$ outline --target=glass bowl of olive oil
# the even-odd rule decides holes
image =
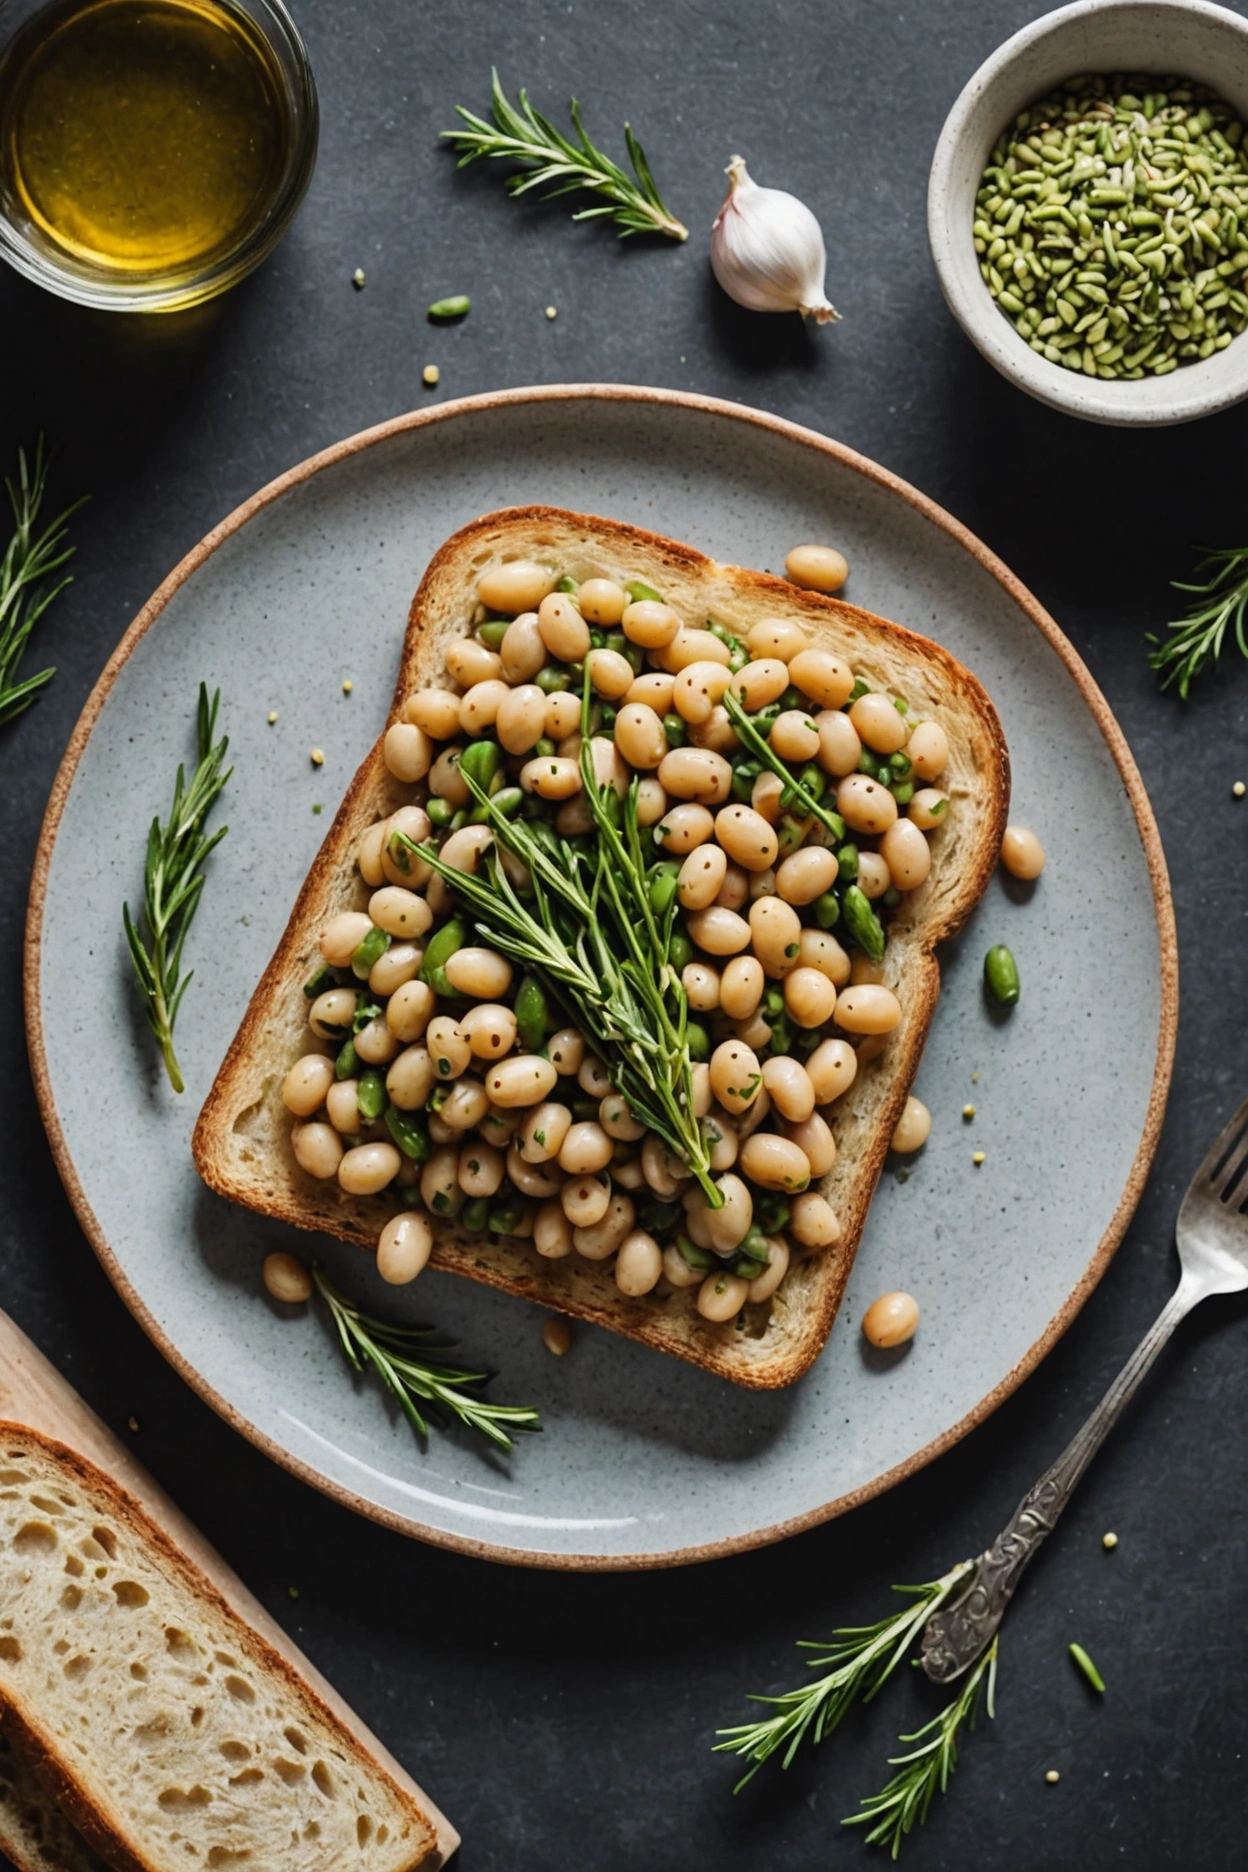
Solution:
[[[303,41],[281,0],[11,0],[0,6],[0,255],[27,276],[61,296],[95,307],[116,310],[171,310],[192,305],[224,291],[261,262],[285,232],[310,180],[317,148],[318,110],[314,81]]]

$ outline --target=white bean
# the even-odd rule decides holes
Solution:
[[[631,1296],[639,1296],[650,1292],[657,1284],[663,1272],[663,1255],[659,1245],[650,1234],[643,1230],[636,1229],[629,1232],[620,1243],[615,1269],[616,1285],[622,1293]]]
[[[422,779],[428,773],[433,757],[433,744],[428,733],[418,725],[406,721],[392,724],[386,732],[383,743],[383,758],[388,771],[402,783],[413,784]]]
[[[385,1226],[379,1239],[377,1253],[377,1270],[381,1278],[391,1284],[402,1285],[414,1280],[428,1263],[433,1245],[432,1232],[427,1217],[416,1211],[405,1211],[391,1218]]]
[[[281,1097],[288,1110],[300,1117],[309,1117],[324,1103],[325,1097],[335,1079],[334,1061],[322,1054],[310,1054],[302,1057],[289,1069],[282,1082]]]
[[[550,1061],[537,1055],[521,1054],[502,1061],[487,1070],[486,1087],[492,1103],[505,1108],[525,1107],[541,1103],[554,1088],[557,1080],[556,1068]]]
[[[392,1182],[400,1166],[400,1152],[390,1143],[374,1142],[353,1147],[343,1154],[337,1172],[339,1184],[348,1194],[365,1195],[378,1193]]]
[[[291,1134],[292,1150],[301,1168],[318,1179],[324,1180],[335,1176],[343,1155],[343,1146],[337,1133],[330,1124],[317,1122],[294,1126]]]

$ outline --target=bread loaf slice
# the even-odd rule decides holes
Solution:
[[[946,823],[934,834],[928,882],[904,898],[890,921],[884,980],[900,999],[905,1019],[882,1055],[866,1065],[833,1110],[839,1158],[821,1187],[844,1225],[838,1247],[796,1263],[772,1299],[717,1327],[696,1313],[690,1291],[630,1299],[618,1291],[609,1266],[578,1257],[544,1262],[527,1242],[473,1238],[451,1223],[437,1222],[433,1265],[605,1326],[750,1387],[773,1389],[806,1372],[828,1338],[894,1128],[914,1078],[940,987],[934,946],[959,928],[982,893],[995,864],[1008,805],[1008,755],[997,714],[979,682],[938,644],[865,611],[762,573],[718,564],[690,547],[615,521],[544,507],[524,507],[487,515],[454,534],[433,557],[412,603],[389,721],[396,720],[405,698],[421,686],[449,686],[443,661],[448,644],[471,630],[478,578],[506,559],[536,559],[580,581],[593,575],[652,584],[692,624],[710,617],[740,635],[763,617],[796,620],[816,643],[835,649],[872,687],[905,695],[913,712],[938,718],[948,735],[951,756],[940,783],[953,799]],[[305,1175],[294,1159],[280,1085],[287,1068],[307,1049],[307,1005],[301,990],[317,963],[319,932],[332,915],[368,904],[354,858],[363,832],[412,797],[385,767],[380,740],[357,771],[203,1108],[192,1143],[199,1172],[212,1189],[267,1216],[372,1248],[394,1205],[389,1196],[354,1197]]]
[[[241,1872],[438,1872],[460,1843],[455,1829],[261,1606],[117,1437],[107,1429],[10,1319],[0,1311],[0,1571],[0,1731],[115,1872],[186,1872],[186,1867],[236,1867]],[[182,1813],[172,1804],[141,1805],[163,1768],[167,1787],[204,1789]],[[311,1775],[318,1759],[335,1779],[332,1799]],[[275,1747],[297,1772],[282,1774],[266,1750],[277,1726]],[[203,1658],[201,1669],[169,1635],[180,1631]],[[231,1673],[256,1696],[250,1705],[224,1683]],[[249,1761],[220,1750],[220,1742],[259,1750]],[[285,1732],[289,1725],[307,1744],[304,1756]]]
[[[0,1851],[18,1872],[107,1872],[103,1862],[89,1847],[59,1807],[49,1791],[0,1730]]]

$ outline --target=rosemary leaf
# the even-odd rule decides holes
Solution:
[[[811,1668],[833,1667],[824,1676],[777,1696],[754,1696],[750,1700],[770,1707],[775,1712],[754,1722],[720,1730],[715,1751],[736,1753],[751,1764],[734,1791],[740,1791],[767,1760],[783,1749],[782,1766],[788,1768],[806,1737],[816,1744],[837,1727],[856,1701],[870,1701],[897,1668],[934,1611],[946,1601],[974,1563],[964,1560],[935,1582],[894,1587],[894,1591],[910,1595],[910,1602],[900,1611],[872,1626],[837,1628],[827,1644],[806,1641],[801,1648],[819,1653],[809,1660]]]
[[[128,902],[123,905],[123,925],[149,1023],[158,1041],[173,1091],[181,1093],[185,1085],[173,1044],[174,1023],[193,973],[181,974],[182,949],[205,883],[201,865],[229,828],[222,826],[210,835],[205,832],[206,820],[234,769],[222,770],[229,739],[213,742],[220,692],[216,690],[210,702],[205,684],[200,685],[197,714],[198,763],[188,786],[183,765],[179,764],[168,822],[153,819],[148,835],[141,930],[131,915]]]
[[[868,1844],[890,1847],[891,1857],[896,1861],[903,1840],[915,1825],[925,1822],[936,1791],[947,1792],[949,1778],[957,1764],[957,1738],[964,1724],[973,1731],[982,1686],[986,1677],[986,1711],[993,1720],[998,1641],[996,1637],[969,1673],[955,1699],[919,1731],[899,1737],[900,1742],[920,1744],[909,1753],[890,1759],[890,1765],[900,1770],[881,1792],[859,1802],[862,1811],[842,1821],[847,1826],[866,1824],[872,1829],[864,1836]]]
[[[577,220],[606,219],[618,227],[621,238],[634,234],[659,232],[681,241],[687,240],[687,228],[668,212],[657,190],[648,163],[630,125],[624,127],[632,177],[592,142],[585,130],[576,99],[570,101],[569,112],[577,140],[566,138],[547,117],[533,107],[524,88],[519,92],[519,109],[511,104],[503,92],[496,69],[492,71],[492,123],[457,105],[456,110],[466,128],[443,131],[442,136],[451,140],[460,158],[461,168],[481,156],[518,162],[523,167],[507,180],[506,187],[515,197],[541,187],[546,198],[585,191],[603,198],[601,205],[583,208],[572,217]]]
[[[1187,699],[1192,681],[1219,658],[1229,629],[1242,656],[1248,657],[1248,547],[1242,548],[1202,549],[1193,582],[1172,581],[1174,589],[1197,595],[1182,617],[1169,623],[1164,639],[1149,632],[1149,663],[1160,674],[1162,689],[1176,685],[1181,699]]]
[[[316,1288],[328,1310],[343,1354],[356,1371],[372,1370],[396,1399],[420,1438],[428,1438],[430,1417],[449,1414],[508,1452],[515,1448],[511,1432],[541,1431],[539,1413],[533,1408],[498,1404],[481,1396],[480,1389],[492,1375],[448,1363],[439,1355],[454,1348],[443,1341],[421,1347],[434,1328],[383,1321],[364,1313],[336,1287],[320,1266],[312,1266]],[[421,1405],[432,1407],[427,1416]]]
[[[0,725],[24,711],[56,673],[53,667],[19,680],[17,672],[32,631],[55,598],[72,580],[69,574],[54,582],[52,575],[71,558],[75,549],[67,544],[67,522],[88,497],[75,501],[39,534],[35,534],[50,464],[42,434],[37,440],[32,466],[19,448],[17,480],[6,477],[5,483],[16,526],[0,565]]]

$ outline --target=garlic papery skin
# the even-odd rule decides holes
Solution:
[[[740,155],[733,155],[726,171],[730,179],[729,193],[714,222],[711,237],[711,262],[717,282],[734,301],[748,309],[769,312],[797,311],[821,324],[840,317],[825,295],[826,250],[818,220],[807,206],[788,192],[760,187],[750,176]]]

